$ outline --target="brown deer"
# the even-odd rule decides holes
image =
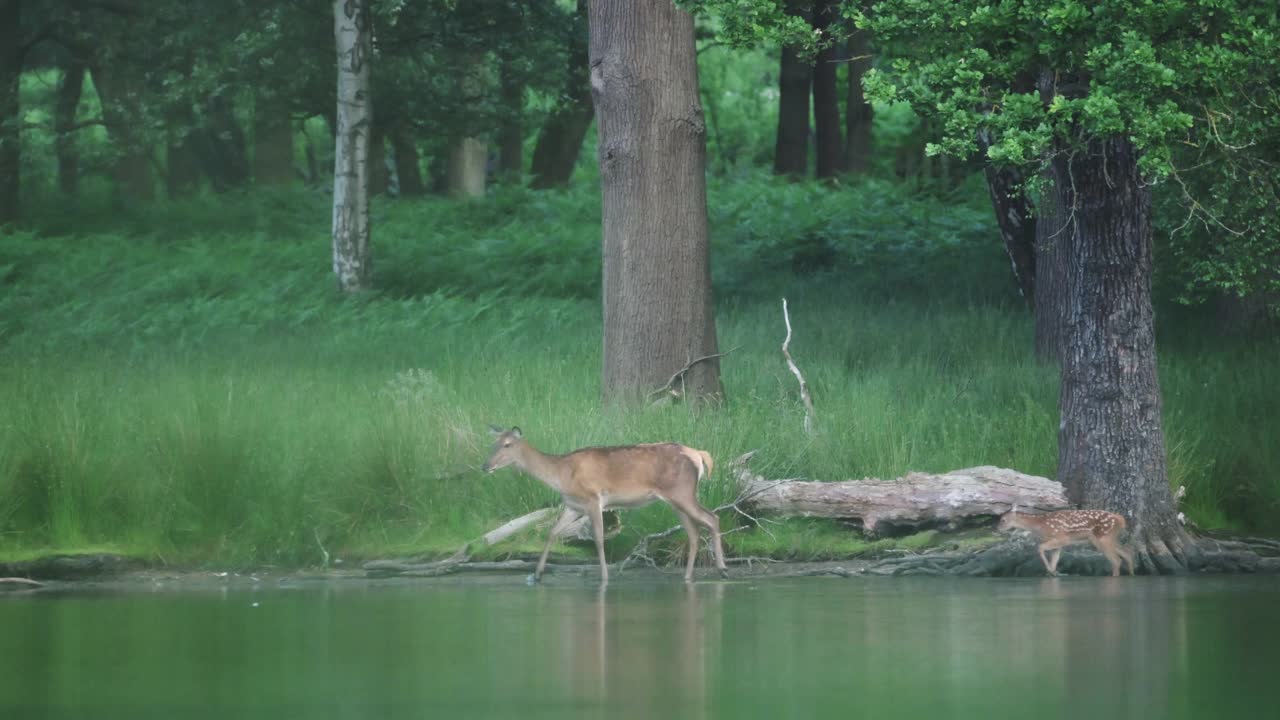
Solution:
[[[1105,555],[1112,567],[1112,576],[1120,575],[1121,557],[1127,564],[1129,574],[1134,575],[1132,552],[1120,545],[1119,537],[1127,525],[1125,518],[1118,514],[1100,510],[1067,510],[1041,514],[1019,513],[1016,506],[1001,518],[997,529],[1002,532],[1014,529],[1025,529],[1038,536],[1041,540],[1038,550],[1045,567],[1050,575],[1055,575],[1062,547],[1087,541]],[[1052,561],[1046,556],[1046,551],[1052,551]]]
[[[583,513],[590,517],[600,562],[602,583],[608,583],[608,571],[604,548],[603,511],[612,508],[636,508],[661,500],[670,505],[678,516],[688,536],[689,546],[685,580],[691,581],[697,552],[699,523],[710,531],[716,566],[722,575],[726,574],[718,517],[698,503],[696,496],[697,482],[712,472],[713,463],[709,453],[674,443],[660,443],[613,447],[588,447],[563,455],[544,454],[528,443],[517,426],[507,430],[491,428],[496,437],[492,453],[482,469],[488,473],[512,464],[561,494],[566,509],[552,528],[534,574],[534,581],[540,580],[557,529]]]

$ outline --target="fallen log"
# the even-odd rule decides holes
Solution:
[[[836,518],[860,523],[867,534],[879,534],[943,526],[952,528],[987,520],[1005,513],[1015,504],[1030,511],[1047,512],[1069,508],[1061,483],[1052,480],[992,466],[975,467],[941,474],[914,473],[892,480],[869,478],[858,481],[825,482],[768,480],[750,471],[743,461],[734,471],[743,493],[750,496],[749,505],[761,513],[808,517]]]

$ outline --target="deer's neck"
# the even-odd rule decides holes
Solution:
[[[525,451],[521,456],[519,462],[520,469],[542,482],[557,492],[563,492],[563,478],[565,465],[561,457],[544,454],[530,445],[526,445]]]

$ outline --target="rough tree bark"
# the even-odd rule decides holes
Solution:
[[[837,88],[838,48],[832,43],[818,53],[813,66],[813,100],[816,162],[815,177],[821,179],[834,178],[843,166],[844,156]],[[812,27],[826,36],[829,27],[836,21],[840,4],[829,0],[815,5]]]
[[[167,193],[170,198],[178,198],[192,194],[199,187],[201,168],[195,140],[197,135],[195,114],[187,104],[180,104],[167,113],[166,173],[165,178]]]
[[[384,127],[379,121],[373,120],[370,129],[367,159],[369,181],[367,191],[370,196],[383,195],[387,193],[390,182],[390,173],[387,166],[387,159]]]
[[[541,129],[532,157],[531,173],[533,177],[531,187],[541,189],[567,187],[594,114],[591,98],[588,65],[587,0],[578,0],[574,31],[570,34],[566,79],[561,102],[551,114]]]
[[[1138,171],[1138,150],[1125,138],[1090,141],[1085,147],[1057,154],[1050,168],[1062,205],[1059,212],[1067,217],[1070,252],[1066,256],[1066,304],[1061,307],[1065,341],[1060,353],[1062,371],[1058,477],[1067,489],[1069,499],[1081,507],[1103,509],[1123,514],[1129,522],[1140,565],[1148,571],[1171,572],[1187,568],[1197,551],[1177,520],[1167,475],[1151,301],[1152,257],[1151,192]]]
[[[369,288],[372,271],[370,248],[369,187],[369,147],[372,116],[370,93],[371,30],[368,0],[334,0],[335,35],[337,52],[337,90],[333,216],[332,234],[333,266],[340,290],[349,294]]]
[[[869,168],[872,150],[873,107],[865,98],[861,80],[872,65],[870,34],[868,30],[856,30],[847,42],[848,59],[847,67],[846,106],[846,140],[844,169],[853,173],[865,173]]]
[[[78,192],[79,182],[79,153],[75,126],[78,106],[82,95],[86,66],[82,60],[71,58],[62,65],[62,71],[57,90],[54,113],[55,133],[55,152],[57,160],[59,190],[64,194],[70,196]]]
[[[674,372],[694,361],[684,377],[683,395],[696,400],[718,396],[722,393],[717,358],[694,362],[718,353],[711,287],[705,180],[706,130],[700,102],[692,15],[675,7],[671,0],[639,0],[623,3],[593,0],[590,10],[590,51],[591,85],[599,129],[599,162],[602,186],[604,343],[602,395],[606,402],[638,400],[668,380]]]
[[[988,161],[984,161],[984,172],[990,196],[1000,232],[1019,292],[1029,307],[1034,308],[1035,294],[1035,252],[1037,223],[1032,205],[1023,188],[1025,179],[1021,171],[1011,167],[999,167]],[[990,142],[985,130],[978,133],[978,144],[982,157],[986,158]]]
[[[793,49],[785,47],[781,50],[779,74],[779,109],[773,174],[801,177],[807,172],[808,142],[810,123],[810,95],[813,76],[813,69],[811,65],[800,60]],[[799,17],[802,13],[800,0],[787,0],[786,13]]]
[[[17,219],[20,206],[20,137],[21,118],[19,88],[23,59],[19,0],[0,0],[0,225]]]
[[[1073,214],[1064,204],[1069,202],[1063,195],[1061,186],[1051,172],[1037,202],[1034,229],[1033,265],[1035,270],[1033,295],[1035,355],[1044,364],[1059,364],[1061,351],[1065,344],[1064,316],[1069,299],[1067,295],[1067,260],[1074,251],[1075,236]]]
[[[418,196],[423,194],[424,188],[420,159],[417,147],[409,128],[401,123],[391,134],[390,138],[399,186],[399,192],[401,196]]]
[[[253,177],[256,185],[286,185],[292,182],[294,177],[293,156],[293,131],[288,109],[259,94],[254,103],[253,130]]]

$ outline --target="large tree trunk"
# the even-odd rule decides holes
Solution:
[[[337,53],[337,101],[332,239],[334,269],[340,290],[349,294],[369,288],[372,271],[370,248],[369,187],[369,149],[372,115],[370,91],[371,30],[367,0],[334,0],[335,33]]]
[[[988,161],[984,161],[984,172],[997,222],[1006,251],[1011,263],[1018,290],[1028,306],[1034,308],[1035,292],[1035,253],[1037,224],[1032,205],[1023,188],[1025,178],[1020,170],[1010,167],[999,167]],[[990,143],[985,130],[978,134],[978,142],[982,157],[986,158]]]
[[[75,195],[78,191],[79,169],[78,133],[75,127],[78,107],[82,94],[86,67],[83,61],[75,58],[64,62],[55,100],[54,119],[56,136],[55,141],[55,152],[57,160],[59,189],[62,193],[69,196]]]
[[[813,99],[816,161],[815,176],[820,179],[832,178],[839,172],[844,160],[844,156],[837,87],[837,74],[838,66],[837,47],[831,43],[816,56],[813,71]],[[828,1],[819,3],[815,8],[812,25],[816,31],[822,31],[824,39],[829,27],[835,22],[840,3]]]
[[[1060,353],[1062,368],[1058,478],[1066,487],[1069,499],[1082,507],[1121,512],[1128,520],[1144,568],[1164,572],[1185,568],[1193,548],[1177,520],[1166,471],[1151,297],[1152,262],[1151,189],[1138,172],[1138,152],[1128,139],[1093,140],[1085,147],[1058,154],[1050,168],[1069,224],[1063,235],[1072,235],[1067,258],[1067,302],[1062,308],[1066,341]]]
[[[472,197],[483,197],[485,193],[487,150],[486,143],[476,138],[467,137],[458,140],[450,147],[447,174],[447,189],[450,196],[459,198]]]
[[[112,176],[118,192],[133,200],[151,200],[155,191],[149,142],[139,134],[139,128],[144,127],[141,95],[143,86],[133,74],[133,69],[120,60],[109,62],[100,61],[90,70],[101,103],[104,122],[118,154],[112,169]]]
[[[500,69],[500,96],[503,112],[497,139],[498,149],[498,172],[501,177],[518,182],[523,171],[523,134],[524,86],[516,79],[509,59],[503,58]]]
[[[779,108],[775,147],[774,174],[802,177],[807,171],[810,108],[810,95],[813,76],[813,67],[800,59],[792,48],[783,47],[781,51],[779,74]],[[788,0],[786,7],[787,14],[797,16],[801,15],[799,0]]]
[[[570,35],[566,79],[561,102],[547,119],[540,132],[533,153],[531,171],[533,177],[531,185],[535,190],[567,186],[578,158],[582,144],[593,118],[594,110],[591,99],[588,67],[587,20],[588,15],[587,0],[578,0],[574,32]]]
[[[286,185],[292,182],[294,177],[293,156],[293,129],[288,109],[261,96],[255,99],[253,125],[253,174],[255,185]]]
[[[19,85],[23,62],[19,0],[0,0],[0,226],[18,217],[20,206],[21,136],[20,132],[21,120]]]
[[[665,0],[636,0],[624,3],[593,0],[590,13],[591,86],[599,127],[599,161],[602,186],[604,345],[602,394],[606,402],[635,400],[660,387],[689,363],[717,353],[710,270],[705,178],[706,130],[700,103],[692,16]],[[722,393],[717,359],[711,358],[694,363],[683,376],[681,390],[692,399],[718,396]]]
[[[846,97],[846,123],[845,170],[854,173],[864,173],[869,169],[872,151],[873,107],[865,98],[861,81],[872,64],[869,30],[857,30],[850,38],[847,45],[848,55]]]
[[[1074,250],[1075,237],[1072,213],[1064,208],[1069,201],[1064,196],[1060,185],[1050,172],[1047,185],[1043,190],[1036,207],[1036,217],[1033,229],[1035,238],[1032,262],[1035,272],[1032,290],[1035,327],[1034,331],[1035,353],[1040,363],[1060,364],[1060,354],[1065,345],[1065,316],[1069,299],[1067,295],[1067,262]]]
[[[400,195],[405,197],[423,195],[424,187],[419,155],[417,147],[407,127],[402,124],[392,132],[390,137]]]

